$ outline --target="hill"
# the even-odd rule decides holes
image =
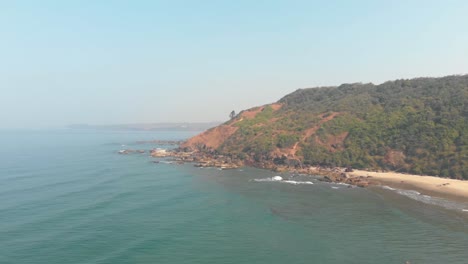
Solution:
[[[417,174],[434,175],[468,180],[468,75],[437,78],[424,78],[390,81],[379,85],[355,83],[331,87],[300,89],[284,97],[274,104],[257,107],[240,112],[235,118],[188,140],[181,147],[187,149],[195,149],[201,151],[210,151],[238,158],[249,164],[261,167],[317,165],[389,170]]]

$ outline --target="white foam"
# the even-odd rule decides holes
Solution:
[[[313,182],[309,181],[302,181],[286,180],[282,180],[284,179],[280,176],[276,176],[269,178],[255,179],[252,181],[259,182],[274,182],[291,184],[296,185],[310,185],[314,184]]]
[[[290,180],[286,180],[282,182],[292,184],[294,185],[305,184],[313,184],[313,182],[309,181],[296,181]]]
[[[386,186],[384,186],[381,188],[393,191],[401,195],[405,196],[414,200],[428,204],[439,206],[443,207],[447,209],[458,210],[460,210],[464,212],[468,212],[468,209],[465,209],[467,204],[450,201],[442,198],[429,196],[430,195],[425,195],[413,190],[408,190],[396,189]]]
[[[350,186],[350,184],[344,183],[340,183],[342,182],[338,183],[334,183],[338,185]]]
[[[330,188],[335,189],[339,189],[339,187],[333,186]]]
[[[413,190],[404,190],[396,189],[396,192],[403,195],[411,197],[414,196],[419,196],[422,194],[418,192]],[[429,196],[425,195],[428,197],[431,197]],[[424,197],[423,195],[422,197]]]
[[[272,182],[273,181],[272,178],[263,178],[261,179],[255,179],[252,181],[259,182]]]
[[[273,181],[281,181],[284,179],[280,176],[275,176],[271,178]]]

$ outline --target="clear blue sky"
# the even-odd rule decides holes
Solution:
[[[211,121],[226,120],[231,109],[239,110],[275,101],[298,88],[340,84],[346,82],[369,82],[380,83],[386,80],[424,76],[439,76],[468,73],[468,1],[291,1],[202,1],[73,1],[0,1],[0,128],[59,127],[74,123],[107,124],[145,122]]]

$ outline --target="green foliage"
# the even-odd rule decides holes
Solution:
[[[468,75],[439,78],[422,78],[387,82],[380,85],[366,84],[344,84],[337,87],[328,87],[301,89],[284,97],[279,101],[284,106],[276,112],[271,107],[267,107],[253,119],[244,120],[235,124],[240,128],[222,147],[225,151],[235,150],[264,155],[275,148],[287,148],[300,141],[301,152],[298,153],[306,164],[317,164],[333,166],[352,166],[358,168],[374,168],[403,171],[419,174],[439,175],[447,177],[468,179]],[[340,113],[334,119],[323,123],[313,136],[304,141],[301,140],[306,130],[317,125],[325,117],[332,113]],[[347,132],[342,148],[332,149],[324,143],[328,139]],[[391,153],[396,153],[399,158],[395,158]]]
[[[298,135],[290,134],[280,134],[282,135],[278,135],[277,140],[276,146],[280,148],[288,148],[292,147],[295,143],[299,141],[299,137]]]

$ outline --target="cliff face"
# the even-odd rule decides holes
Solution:
[[[188,140],[181,147],[200,151],[209,150],[238,157],[250,163],[261,166],[288,165],[293,166],[305,164],[327,166],[352,166],[357,168],[382,169],[405,171],[417,174],[437,175],[468,179],[468,75],[437,78],[422,78],[387,82],[380,85],[366,84],[344,84],[337,87],[326,87],[301,89],[286,96],[276,103],[243,111],[233,119]]]
[[[183,148],[200,149],[206,148],[217,149],[231,136],[237,131],[238,127],[224,124],[219,126],[212,128],[196,136],[191,138],[180,146]]]

